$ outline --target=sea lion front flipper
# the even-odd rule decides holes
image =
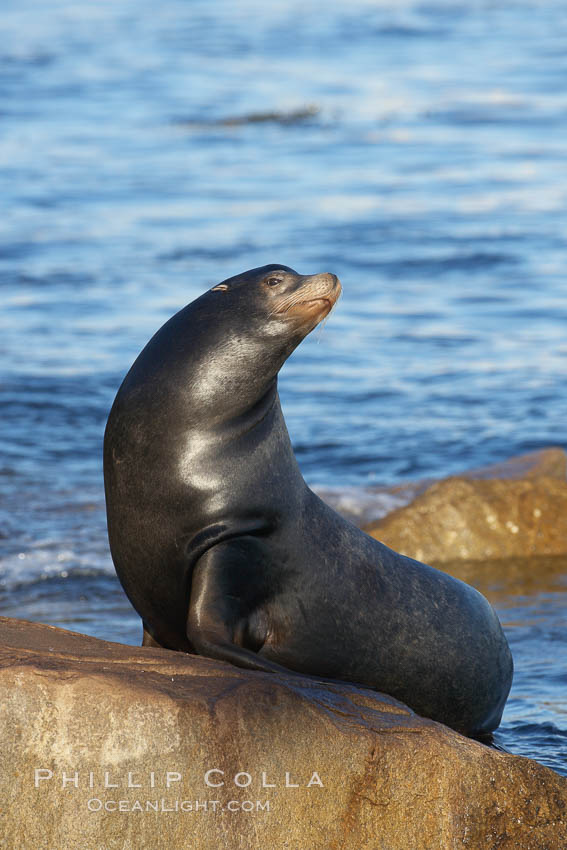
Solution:
[[[253,536],[244,535],[218,544],[207,551],[199,560],[193,572],[191,593],[187,624],[187,638],[198,654],[228,662],[244,668],[261,671],[300,675],[277,663],[257,654],[256,650],[261,648],[267,636],[267,627],[258,608],[267,596],[262,587],[265,582],[265,569],[261,569],[267,553],[263,552],[262,542]]]

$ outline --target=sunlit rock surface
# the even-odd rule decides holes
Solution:
[[[413,485],[410,503],[393,511],[366,529],[370,534],[397,551],[424,562],[443,563],[458,560],[489,560],[518,557],[563,555],[567,553],[567,489],[565,453],[559,449],[549,449],[444,480]]]
[[[386,696],[354,687],[244,671],[220,662],[161,650],[112,644],[55,628],[16,620],[0,619],[0,670],[2,693],[0,720],[2,826],[3,846],[35,849],[71,847],[134,850],[162,847],[207,850],[343,849],[436,850],[443,848],[562,848],[567,846],[567,781],[533,761],[495,751],[417,715]]]

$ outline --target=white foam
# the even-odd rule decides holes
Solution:
[[[339,513],[360,527],[367,525],[382,518],[394,510],[407,504],[411,501],[413,495],[410,489],[405,490],[396,493],[376,488],[368,488],[353,486],[330,487],[314,486],[313,489],[319,497]]]

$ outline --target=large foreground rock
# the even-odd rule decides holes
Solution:
[[[195,850],[379,850],[429,850],[510,848],[558,850],[567,846],[567,781],[531,760],[496,752],[416,715],[392,699],[359,688],[243,671],[221,662],[148,648],[127,647],[36,624],[0,618],[1,756],[2,846],[20,850],[180,848]]]
[[[459,560],[490,560],[519,557],[567,555],[567,489],[565,453],[559,449],[549,449],[502,463],[432,483],[428,482],[414,486],[411,504],[400,507],[366,529],[370,534],[397,551],[422,561],[439,564]]]

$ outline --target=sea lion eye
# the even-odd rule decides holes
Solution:
[[[275,286],[279,284],[279,282],[280,284],[282,279],[279,277],[270,277],[266,279],[266,284],[270,286]]]

